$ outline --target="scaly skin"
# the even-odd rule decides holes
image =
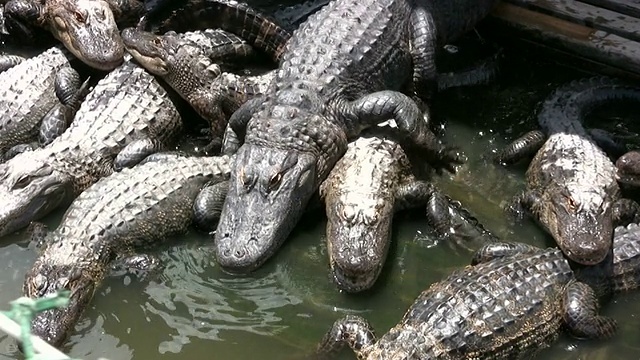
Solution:
[[[2,54],[4,55],[0,55],[0,73],[5,71],[21,63],[25,60],[26,60],[24,57],[16,55]],[[0,16],[2,16],[1,12]]]
[[[337,351],[345,344],[349,345],[360,359],[401,360],[410,359],[513,359],[525,357],[547,346],[556,339],[562,327],[568,329],[571,334],[581,338],[609,338],[616,332],[616,321],[598,314],[598,298],[605,298],[614,293],[637,288],[640,274],[640,227],[636,224],[620,227],[615,230],[613,253],[597,266],[581,267],[574,271],[559,249],[539,249],[525,244],[505,243],[490,244],[477,252],[472,265],[455,272],[445,279],[432,285],[419,296],[400,322],[377,341],[372,329],[366,320],[356,316],[349,316],[336,322],[318,346],[317,355],[324,357]]]
[[[615,166],[582,126],[582,120],[593,108],[605,103],[622,99],[640,100],[640,88],[611,78],[591,78],[572,82],[559,88],[546,99],[537,118],[543,131],[548,137],[532,161],[527,172],[527,189],[520,202],[555,240],[562,251],[572,260],[585,265],[595,264],[603,260],[610,249],[615,225],[612,213],[613,205],[620,197]]]
[[[29,222],[40,218],[59,206],[74,198],[97,180],[113,173],[114,168],[133,165],[142,158],[170,143],[182,132],[182,122],[180,116],[167,93],[153,76],[128,60],[100,81],[83,102],[70,128],[48,145],[42,148],[20,154],[0,166],[0,203],[4,204],[0,210],[0,237],[26,226]]]
[[[211,180],[214,184],[229,178],[230,158],[226,156],[193,158],[174,156],[169,156],[155,161],[145,163],[101,179],[83,192],[70,206],[57,229],[44,238],[45,248],[26,275],[23,290],[24,296],[38,298],[65,289],[71,291],[70,304],[64,308],[39,313],[32,322],[32,333],[55,346],[61,346],[70,334],[107,273],[114,258],[130,256],[133,251],[154,246],[172,236],[186,231],[193,218],[193,203],[203,185]]]
[[[95,0],[11,0],[6,6],[6,15],[16,21],[44,28],[51,32],[73,54],[88,65],[101,70],[112,70],[123,62],[124,48],[119,33],[117,20],[129,19],[128,25],[132,25],[130,19],[142,16],[143,4],[136,0],[113,1]]]
[[[443,236],[449,232],[452,220],[456,215],[449,213],[450,204],[431,183],[414,178],[409,160],[397,142],[380,134],[361,137],[350,143],[345,154],[336,164],[320,187],[320,194],[325,203],[327,218],[326,240],[332,276],[339,289],[348,292],[361,292],[373,286],[380,273],[385,261],[390,243],[393,216],[396,211],[429,203],[438,203],[428,208],[427,215],[433,225]],[[447,204],[439,203],[443,198]],[[462,209],[454,212],[464,213]]]
[[[627,153],[618,158],[615,165],[616,165],[618,177],[618,182],[622,184],[634,187],[640,187],[640,151],[634,150]]]
[[[443,146],[424,122],[422,113],[414,101],[399,91],[412,82],[418,86],[437,77],[432,58],[424,58],[434,54],[436,46],[428,42],[446,41],[488,13],[494,1],[456,1],[455,14],[451,14],[452,21],[460,20],[456,14],[464,13],[464,21],[448,33],[449,26],[436,29],[422,23],[422,19],[449,15],[402,0],[339,0],[330,3],[312,16],[295,32],[288,44],[275,79],[263,99],[256,98],[244,104],[230,119],[230,124],[238,134],[246,126],[245,143],[240,147],[230,182],[230,188],[215,237],[217,261],[228,272],[248,272],[257,268],[276,252],[298,221],[312,195],[347,149],[347,139],[356,137],[364,128],[393,118],[408,143],[423,149],[426,156],[436,167],[453,169],[453,164],[460,161],[457,152]]]
[[[50,109],[59,104],[68,105],[77,91],[77,87],[68,87],[62,88],[65,82],[79,82],[79,76],[72,68],[69,60],[70,54],[61,47],[52,47],[41,54],[26,60],[19,64],[0,74],[0,83],[9,85],[0,90],[0,106],[2,110],[0,114],[0,155],[16,145],[27,143],[36,140],[43,119]],[[61,95],[66,92],[71,97],[65,97]]]

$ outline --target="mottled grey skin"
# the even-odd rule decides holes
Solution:
[[[225,72],[218,63],[223,59],[212,58],[211,54],[220,53],[240,59],[255,56],[253,48],[245,41],[234,35],[223,30],[218,29],[181,34],[171,33],[160,35],[129,28],[121,33],[127,49],[139,63],[152,73],[159,76],[195,109],[197,113],[210,123],[212,137],[221,139],[230,116],[246,101],[265,92],[274,76],[274,71],[261,76],[240,76]],[[219,48],[226,48],[221,52]]]
[[[43,118],[54,106],[71,104],[70,98],[64,98],[62,92],[74,97],[79,87],[66,87],[62,84],[70,82],[79,82],[79,76],[71,66],[69,60],[70,54],[61,47],[52,47],[39,55],[28,59],[0,74],[0,83],[8,85],[0,89],[0,156],[12,147],[36,140]]]
[[[5,71],[19,64],[25,60],[26,60],[24,57],[16,55],[2,54],[4,55],[0,55],[0,73]],[[2,16],[1,12],[0,16]]]
[[[363,136],[350,143],[346,152],[336,164],[320,187],[320,196],[324,200],[327,219],[326,238],[332,277],[337,286],[341,290],[354,293],[366,290],[373,286],[378,277],[385,262],[390,244],[393,216],[396,211],[428,204],[427,217],[440,236],[448,235],[453,220],[457,216],[464,218],[470,223],[474,220],[464,209],[454,209],[455,214],[450,214],[448,210],[453,209],[448,200],[429,182],[416,179],[410,162],[399,143],[390,138],[386,138],[379,132]],[[476,221],[472,226],[481,226]],[[474,231],[464,230],[468,234]]]
[[[257,98],[246,103],[231,117],[230,124],[236,133],[241,133],[246,126],[245,142],[238,151],[229,191],[215,238],[217,261],[228,272],[247,272],[256,269],[276,252],[298,221],[312,195],[347,149],[347,139],[356,137],[363,129],[389,119],[394,119],[408,144],[423,149],[426,158],[437,168],[453,169],[460,160],[457,152],[442,145],[424,122],[422,112],[413,100],[398,91],[413,83],[415,90],[436,79],[434,56],[437,43],[447,41],[469,29],[490,11],[494,1],[454,1],[441,4],[417,4],[404,0],[339,0],[330,3],[312,16],[295,32],[288,44],[275,79],[263,99]],[[433,26],[435,22],[441,22],[440,27]]]
[[[612,213],[613,205],[620,197],[615,166],[583,127],[582,120],[593,108],[608,102],[623,99],[640,100],[640,87],[609,78],[599,77],[574,81],[558,88],[546,99],[538,116],[538,122],[547,138],[533,159],[527,171],[527,191],[516,200],[528,211],[555,240],[562,251],[572,260],[585,265],[591,265],[602,261],[610,250],[615,225]]]
[[[81,315],[109,270],[114,259],[131,256],[134,251],[155,246],[174,235],[185,232],[193,219],[193,203],[203,185],[210,181],[215,183],[229,179],[230,157],[190,157],[168,156],[155,161],[151,161],[103,178],[85,190],[70,206],[57,229],[44,238],[45,248],[26,275],[23,290],[24,296],[38,298],[65,289],[71,291],[70,304],[64,308],[38,313],[32,323],[32,333],[55,346],[61,346],[72,331]]]
[[[101,178],[113,173],[115,169],[133,165],[148,155],[171,143],[181,133],[183,125],[179,114],[168,94],[153,76],[130,61],[126,62],[99,82],[83,102],[70,128],[48,145],[42,148],[20,154],[0,166],[0,201],[3,205],[0,209],[0,236],[11,233],[44,216],[57,207],[74,198],[89,186]]]
[[[598,301],[614,293],[637,288],[640,274],[640,227],[635,223],[626,228],[620,227],[615,230],[613,252],[599,265],[578,268],[574,271],[559,249],[541,249],[518,243],[498,243],[488,245],[476,253],[472,265],[456,271],[445,279],[432,285],[419,296],[400,322],[378,340],[368,322],[360,317],[350,315],[335,322],[318,347],[317,356],[322,357],[335,353],[345,344],[352,348],[359,359],[399,360],[418,359],[508,359],[525,358],[554,342],[563,327],[578,338],[607,338],[613,336],[617,328],[615,320],[598,315]]]
[[[124,49],[116,21],[125,18],[135,18],[141,16],[144,8],[143,3],[136,0],[32,0],[10,0],[5,7],[6,16],[22,22],[47,29],[73,54],[88,65],[101,70],[112,70],[123,62]]]
[[[630,151],[617,159],[616,164],[617,171],[618,177],[618,182],[622,184],[634,187],[640,187],[640,151],[634,150],[635,151]]]

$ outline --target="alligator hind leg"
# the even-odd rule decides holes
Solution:
[[[200,228],[207,231],[214,231],[221,214],[223,205],[229,188],[229,180],[214,184],[210,184],[203,188],[196,198],[193,206],[194,216],[194,223]]]
[[[571,282],[566,288],[562,298],[563,318],[564,322],[571,334],[579,338],[596,339],[602,339],[611,337],[615,334],[617,327],[615,320],[598,314],[598,300],[594,291],[591,287],[586,284],[578,282]]]
[[[455,174],[455,166],[464,162],[457,149],[444,146],[431,130],[425,121],[423,113],[415,102],[406,95],[396,91],[385,90],[373,93],[351,102],[342,102],[335,107],[342,110],[342,115],[350,131],[349,136],[355,136],[364,128],[392,119],[396,122],[400,134],[409,141],[409,147],[417,148],[423,150],[428,161],[438,172],[443,168]]]
[[[116,157],[113,165],[115,170],[119,171],[126,167],[131,167],[137,164],[148,156],[162,149],[163,145],[159,140],[146,138],[130,142]]]
[[[504,242],[502,243],[496,243],[488,244],[479,249],[474,255],[471,261],[471,265],[475,265],[493,260],[499,258],[511,256],[518,254],[526,254],[542,250],[540,248],[530,245],[522,243],[508,243]]]
[[[320,358],[331,357],[341,349],[346,344],[358,355],[376,342],[376,337],[372,327],[367,320],[361,317],[352,315],[348,315],[343,318],[335,321],[331,328],[323,338],[317,348],[316,352],[316,356]],[[363,358],[361,355],[357,358]]]
[[[547,137],[541,130],[535,130],[526,133],[512,142],[504,148],[496,153],[494,157],[494,161],[500,164],[506,165],[510,165],[526,158],[533,157],[546,141]]]

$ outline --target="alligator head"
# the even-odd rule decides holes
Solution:
[[[39,313],[34,317],[31,327],[32,333],[54,346],[60,347],[66,340],[75,326],[81,314],[92,298],[96,288],[96,283],[87,273],[83,271],[79,264],[54,264],[47,262],[42,262],[38,260],[26,275],[22,290],[25,297],[36,298],[52,294],[60,290],[70,290],[70,297],[68,305],[64,308],[49,310]]]
[[[619,158],[616,162],[617,171],[618,177],[618,181],[623,184],[632,186],[636,187],[640,186],[640,151],[630,151]]]
[[[123,62],[124,48],[115,19],[108,3],[103,0],[67,0],[63,1],[53,1],[46,6],[44,16],[50,30],[65,46],[71,53],[90,66],[105,71],[112,70]]]
[[[31,221],[39,219],[70,199],[73,194],[68,176],[64,175],[52,167],[46,157],[38,156],[39,152],[35,151],[20,154],[0,166],[0,219],[0,236],[6,235],[27,226]]]
[[[221,217],[215,236],[216,255],[219,265],[226,271],[237,273],[250,272],[266,261],[281,245],[297,223],[316,189],[316,159],[313,155],[295,150],[285,150],[269,148],[246,143],[238,151],[235,164],[231,174],[230,185],[226,200],[223,206]]]
[[[539,220],[556,241],[559,247],[568,258],[580,264],[591,265],[601,262],[609,252],[612,246],[614,225],[613,220],[613,201],[609,190],[598,188],[587,188],[570,184],[565,184],[561,186],[555,186],[547,192],[550,196],[546,196],[540,201],[536,201],[532,209],[535,214],[539,214]]]
[[[327,244],[332,274],[339,288],[348,292],[357,292],[365,290],[373,286],[381,271],[387,255],[391,236],[391,224],[393,216],[393,209],[392,202],[381,201],[363,210],[361,204],[345,204],[339,201],[334,204],[327,203]]]

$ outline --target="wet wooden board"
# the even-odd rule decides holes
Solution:
[[[523,37],[586,59],[611,66],[640,75],[640,16],[640,0],[587,0],[583,1],[559,0],[503,0],[491,15],[493,19],[515,30],[514,35]]]

